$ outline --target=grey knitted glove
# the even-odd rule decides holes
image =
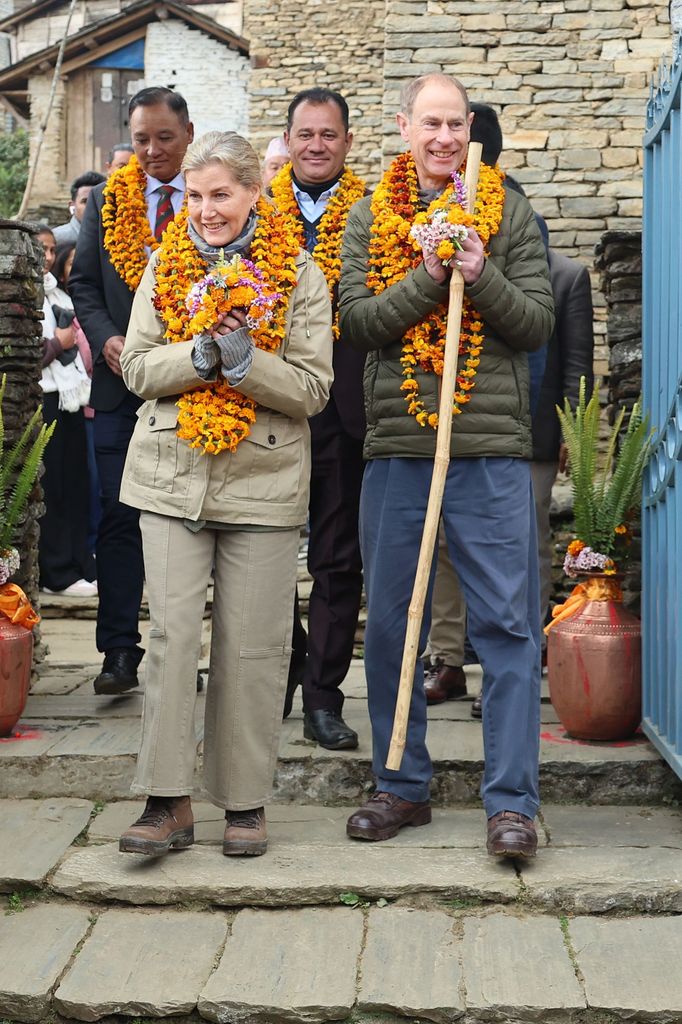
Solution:
[[[240,382],[250,369],[253,358],[254,343],[247,327],[242,327],[227,335],[218,337],[217,341],[220,351],[222,365],[221,372],[226,378],[229,384],[234,385]]]
[[[191,356],[193,365],[199,376],[207,380],[215,377],[215,369],[220,362],[220,350],[216,342],[208,334],[200,334],[195,336],[194,341],[194,345]]]

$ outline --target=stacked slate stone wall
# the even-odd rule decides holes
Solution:
[[[3,408],[6,451],[18,439],[34,411],[41,406],[42,393],[40,387],[42,352],[43,257],[42,248],[35,238],[32,225],[0,220],[0,373],[8,375]],[[13,579],[22,587],[35,607],[38,601],[38,519],[44,509],[40,484],[35,483],[25,518],[17,538],[21,562],[20,569]],[[37,641],[34,649],[36,661],[42,658],[42,646]],[[35,632],[35,640],[39,641],[39,626]]]
[[[395,125],[401,87],[408,79],[434,70],[459,76],[474,99],[492,104],[499,111],[506,145],[501,164],[521,182],[535,208],[547,219],[552,247],[585,263],[592,273],[594,247],[606,230],[637,230],[641,227],[642,161],[641,144],[649,80],[661,56],[672,52],[668,0],[488,0],[341,0],[337,3],[309,0],[303,11],[296,0],[245,0],[243,33],[250,41],[253,68],[250,83],[249,133],[259,149],[283,127],[287,104],[297,90],[315,84],[338,88],[349,100],[356,137],[350,162],[374,184],[387,161],[403,147]],[[593,275],[596,340],[596,373],[603,377],[608,371],[604,300]]]
[[[611,231],[604,234],[596,250],[595,268],[599,274],[607,309],[607,341],[609,348],[609,369],[607,403],[608,420],[611,425],[621,408],[626,408],[626,419],[642,388],[642,232]],[[624,593],[627,604],[638,613],[641,588],[641,546],[637,529],[624,584]]]
[[[249,138],[262,156],[270,138],[280,135],[286,126],[286,109],[296,92],[312,86],[320,86],[340,91],[349,103],[354,140],[349,162],[356,171],[376,184],[381,168],[385,0],[308,0],[304,6],[297,0],[245,0],[242,33],[249,41],[252,67],[249,86]]]

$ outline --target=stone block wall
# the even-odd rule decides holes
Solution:
[[[618,412],[623,406],[628,412],[641,393],[642,385],[642,236],[640,231],[611,231],[604,234],[596,249],[595,268],[600,276],[600,286],[605,298],[607,313],[607,329],[606,336],[609,352],[609,381],[607,405],[609,423],[613,423]],[[636,531],[632,551],[623,586],[626,602],[633,611],[639,613],[641,585],[641,545],[638,531]]]
[[[42,248],[36,241],[30,224],[0,220],[0,375],[7,373],[7,385],[3,408],[6,451],[18,439],[34,411],[41,406],[42,394],[40,384],[42,353],[42,305],[43,301]],[[21,559],[21,566],[14,579],[25,591],[35,607],[38,600],[38,519],[43,510],[41,485],[35,484],[17,544]],[[36,643],[36,655],[40,656],[41,646]]]
[[[437,69],[461,78],[473,99],[492,104],[499,112],[506,146],[501,164],[521,182],[535,209],[547,219],[551,246],[586,263],[593,274],[596,336],[596,373],[608,373],[608,352],[605,340],[605,306],[592,265],[594,247],[606,230],[638,230],[642,221],[642,137],[649,80],[660,58],[672,52],[667,0],[511,0],[503,5],[494,0],[388,0],[386,24],[386,62],[384,68],[384,158],[398,151],[399,139],[392,127],[401,85],[407,78]]]
[[[243,35],[250,40],[252,68],[250,79],[249,137],[262,155],[270,138],[281,134],[286,125],[286,110],[293,95],[301,89],[317,85],[341,91],[349,103],[354,140],[350,162],[356,171],[376,183],[381,165],[384,44],[384,0],[309,0],[304,6],[297,0],[244,0]]]

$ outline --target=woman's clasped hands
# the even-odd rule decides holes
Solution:
[[[231,384],[236,384],[248,373],[253,359],[254,344],[246,323],[246,310],[235,308],[221,315],[211,331],[196,337],[194,348],[196,364],[211,370],[220,364],[222,373]]]

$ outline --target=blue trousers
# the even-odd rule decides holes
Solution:
[[[467,604],[469,634],[483,668],[483,729],[485,764],[481,793],[487,817],[506,809],[534,817],[539,805],[538,780],[540,716],[540,623],[537,545],[530,464],[515,458],[453,459],[448,468],[442,515],[450,555],[457,570]],[[373,738],[373,768],[378,788],[414,802],[428,800],[432,768],[426,744],[427,712],[421,661],[417,661],[404,758],[398,772],[385,769],[393,722],[406,628],[407,612],[411,598],[433,466],[431,459],[375,459],[366,466],[361,498],[360,531],[368,606],[365,636],[365,663]],[[430,610],[434,563],[420,636],[420,651],[424,650],[430,627]]]

